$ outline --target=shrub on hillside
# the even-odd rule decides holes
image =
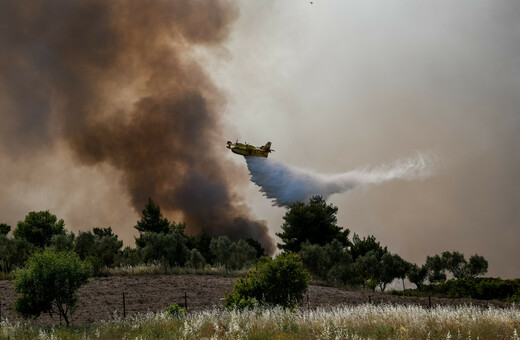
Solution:
[[[230,269],[235,270],[246,268],[254,264],[257,259],[257,250],[242,239],[237,242],[231,242],[227,236],[221,236],[210,241],[210,250],[215,259],[214,262],[225,267],[226,271]]]
[[[233,292],[225,296],[225,305],[229,308],[236,308],[245,305],[255,304],[255,300],[264,305],[278,305],[291,308],[301,303],[304,294],[307,290],[308,284],[309,274],[304,268],[301,259],[297,254],[291,253],[285,253],[278,256],[273,260],[264,256],[252,270],[244,277],[240,278],[234,286]]]
[[[520,294],[520,279],[512,280],[503,280],[499,278],[473,278],[469,279],[455,279],[449,280],[445,283],[444,288],[445,291],[449,297],[470,297],[476,299],[486,300],[501,299],[501,300],[508,299]]]
[[[187,312],[185,308],[183,308],[177,304],[175,303],[173,304],[172,304],[168,307],[164,309],[164,313],[165,311],[169,316],[174,318],[178,318],[182,316],[186,315]]]
[[[7,274],[16,268],[21,268],[29,257],[29,256],[33,251],[34,246],[27,241],[23,239],[14,238],[10,238],[0,232],[0,270],[3,274]]]
[[[69,324],[69,318],[73,313],[78,299],[77,291],[81,285],[86,284],[91,272],[91,268],[89,264],[81,260],[76,253],[68,251],[64,252],[57,252],[51,249],[47,249],[42,252],[35,253],[29,259],[25,268],[18,273],[15,280],[14,287],[18,295],[14,305],[16,311],[25,317],[32,316],[37,317],[42,313],[57,314],[64,318],[67,325]]]
[[[188,254],[188,259],[186,263],[186,267],[200,269],[200,268],[204,268],[206,264],[205,259],[201,253],[196,249],[191,249]]]
[[[451,279],[442,284],[430,285],[424,285],[421,290],[407,290],[403,292],[396,292],[397,295],[414,296],[426,296],[430,295],[445,296],[452,298],[470,298],[482,300],[499,300],[511,302],[520,302],[520,279],[508,280],[504,280],[497,278],[486,277],[482,278]]]

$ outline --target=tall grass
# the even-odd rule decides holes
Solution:
[[[248,271],[248,269],[236,270],[227,270],[223,267],[209,267],[199,268],[177,267],[168,267],[165,272],[164,267],[156,264],[140,264],[142,265],[117,267],[111,268],[106,267],[101,269],[100,274],[102,276],[123,276],[146,275],[158,275],[162,274],[173,275],[184,275],[188,274],[199,275],[211,275],[227,277],[236,277],[245,275]]]
[[[165,270],[163,266],[156,264],[140,264],[133,266],[107,267],[102,267],[97,275],[100,276],[129,276],[152,275],[164,275],[162,274],[171,275],[211,275],[225,277],[237,277],[246,275],[248,272],[248,268],[237,270],[227,270],[222,266],[209,267],[209,266],[201,268],[177,267],[169,267]],[[7,274],[0,272],[0,280],[11,280],[15,279],[17,272],[18,274],[19,268]]]
[[[291,311],[278,308],[272,308],[238,311],[213,310],[193,313],[184,316],[173,318],[166,313],[150,313],[125,320],[118,319],[108,322],[101,322],[87,326],[43,328],[26,323],[10,323],[5,321],[0,324],[0,339],[186,339],[483,339],[509,339],[520,340],[517,330],[520,330],[520,310],[515,306],[505,309],[489,308],[483,309],[472,306],[456,307],[439,307],[432,309],[427,309],[417,306],[397,306],[385,305],[377,306],[366,304],[352,307],[322,308],[314,310],[301,310]]]

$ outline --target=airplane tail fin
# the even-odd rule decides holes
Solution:
[[[270,152],[274,151],[275,150],[271,150],[271,142],[267,142],[266,145],[261,148],[263,151]]]

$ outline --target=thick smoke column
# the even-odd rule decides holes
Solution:
[[[238,14],[236,7],[227,1],[160,0],[156,1],[53,1],[32,2],[4,1],[0,4],[0,117],[4,123],[1,138],[11,146],[7,151],[14,157],[30,157],[31,153],[38,152],[64,141],[79,163],[92,166],[106,162],[120,171],[135,211],[140,211],[149,197],[153,198],[165,211],[182,216],[181,221],[187,222],[188,231],[196,232],[205,229],[213,235],[228,235],[232,238],[255,237],[271,252],[273,247],[265,222],[253,220],[249,215],[249,208],[241,205],[228,179],[236,170],[220,161],[222,140],[219,116],[224,100],[202,68],[192,57],[195,47],[216,48],[226,37]]]
[[[415,157],[397,161],[390,165],[384,165],[372,169],[356,170],[338,174],[321,174],[287,165],[273,159],[257,157],[245,157],[251,176],[251,180],[259,186],[266,197],[272,199],[274,205],[285,206],[298,201],[306,202],[312,195],[321,195],[325,199],[334,193],[342,193],[360,185],[377,184],[396,179],[410,180],[424,178],[430,176],[433,171],[433,165],[431,157],[418,153]]]

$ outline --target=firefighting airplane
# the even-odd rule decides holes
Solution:
[[[228,140],[227,144],[227,148],[231,150],[234,153],[246,156],[263,157],[267,158],[269,153],[275,151],[270,148],[272,142],[267,142],[265,146],[257,147],[253,146],[246,143],[238,143],[238,140],[235,144]]]

